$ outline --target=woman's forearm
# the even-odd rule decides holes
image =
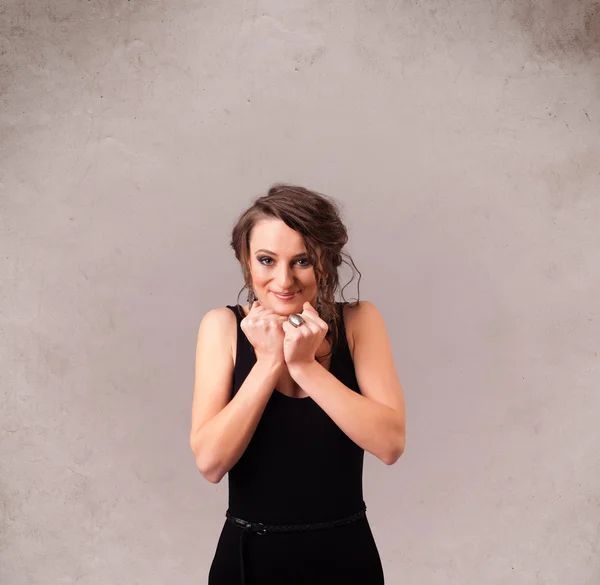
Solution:
[[[191,439],[191,444],[195,457],[197,467],[205,478],[213,483],[218,483],[240,458],[249,444],[268,401],[276,385],[284,365],[265,361],[258,360],[253,367],[234,397],[220,412],[202,426]]]
[[[395,463],[404,451],[405,432],[401,415],[388,406],[374,401],[348,388],[335,376],[316,361],[312,363],[289,369],[291,376],[312,398],[338,426],[343,432],[359,446],[372,454],[388,465]]]

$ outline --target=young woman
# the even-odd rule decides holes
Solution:
[[[231,245],[241,265],[248,293],[248,306],[232,305],[207,311],[199,327],[190,443],[199,470],[207,480],[216,484],[228,473],[229,505],[209,574],[208,585],[383,585],[384,576],[380,557],[368,522],[362,488],[364,450],[391,466],[405,450],[405,404],[384,322],[377,308],[369,301],[336,302],[333,297],[339,285],[338,270],[348,238],[334,199],[301,187],[277,184],[240,216],[233,230]]]

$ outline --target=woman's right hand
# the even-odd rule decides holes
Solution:
[[[267,309],[262,306],[259,301],[255,301],[247,316],[242,319],[240,326],[242,330],[254,348],[257,361],[269,361],[273,363],[283,365],[285,362],[283,348],[283,343],[285,335],[282,327],[282,323],[288,320],[286,316],[276,314],[272,309]]]

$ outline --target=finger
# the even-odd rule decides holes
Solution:
[[[319,316],[319,312],[317,310],[310,302],[306,301],[303,305],[303,310],[305,311],[309,314],[313,315],[317,317]]]
[[[274,311],[270,310],[265,309],[261,316],[264,320],[275,321],[280,321],[281,317],[273,312]]]
[[[309,302],[305,302],[303,306],[303,310],[301,314],[306,315],[313,318],[318,321],[319,319],[320,321],[320,316],[318,312]]]
[[[282,323],[282,327],[285,333],[289,336],[298,338],[304,336],[301,330],[305,325],[298,327],[293,326],[290,322],[286,320],[286,321]]]
[[[321,329],[316,323],[306,320],[305,323],[298,328],[301,332],[302,335],[307,336],[311,334],[316,335],[320,335]]]
[[[311,313],[307,311],[303,311],[302,316],[305,320],[306,323],[310,323],[319,330],[323,330],[327,328],[328,330],[327,324],[319,317],[318,313]]]
[[[314,316],[309,313],[303,314],[305,318],[305,323],[312,332],[316,335],[321,335],[324,330],[325,332],[328,328],[323,320],[322,321],[318,315]]]
[[[267,309],[263,308],[260,314],[262,319],[273,318],[273,312],[271,309]]]
[[[277,318],[273,315],[265,315],[264,313],[260,315],[260,321],[266,326],[279,326],[279,324]]]
[[[297,327],[293,326],[291,323],[287,322],[283,324],[284,330],[288,333],[298,337],[306,337],[312,335],[317,335],[321,333],[317,325],[311,322],[306,318],[304,323]]]

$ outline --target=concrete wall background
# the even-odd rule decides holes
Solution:
[[[340,199],[350,233],[349,251],[362,274],[360,296],[375,303],[385,316],[408,404],[407,450],[399,462],[389,468],[367,453],[364,483],[369,516],[390,584],[596,585],[600,580],[599,340],[600,336],[600,2],[583,0],[297,2],[91,1],[4,0],[0,6],[0,349],[0,582],[7,585],[204,584],[226,508],[227,484],[210,485],[196,471],[188,443],[195,343],[198,321],[209,308],[234,303],[243,281],[227,242],[237,214],[274,181],[297,182]],[[356,297],[356,281],[346,289],[346,299]]]

